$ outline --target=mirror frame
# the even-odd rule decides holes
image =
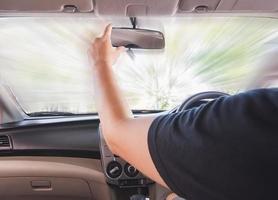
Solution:
[[[112,27],[112,32],[113,34],[113,29],[117,29],[130,30],[136,30],[150,32],[154,32],[158,33],[162,36],[163,44],[161,48],[143,48],[131,47],[127,47],[125,48],[132,49],[138,49],[153,50],[161,50],[165,49],[165,36],[164,36],[163,32],[155,30],[149,29],[136,28],[124,27]],[[112,45],[114,47],[118,47],[120,46],[113,45],[113,42]],[[112,40],[112,35],[111,38]]]

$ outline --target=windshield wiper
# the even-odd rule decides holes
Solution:
[[[63,112],[55,111],[51,112],[44,111],[40,112],[37,112],[29,113],[28,116],[33,117],[37,117],[52,116],[71,116],[76,115],[76,114],[69,112]]]
[[[164,111],[166,110],[132,110],[133,114],[146,114],[159,113]]]
[[[38,112],[28,113],[29,118],[30,117],[45,117],[62,116],[60,117],[69,116],[78,116],[91,115],[95,115],[98,113],[86,113],[82,114],[76,113],[67,112],[51,111],[40,111],[42,112]],[[164,111],[166,110],[132,110],[133,114],[146,114],[159,113]]]

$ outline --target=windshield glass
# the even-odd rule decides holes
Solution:
[[[233,94],[252,88],[275,86],[275,77],[269,81],[267,69],[273,69],[269,65],[269,60],[275,61],[275,50],[278,34],[278,20],[267,18],[241,17],[209,17],[179,18],[142,20],[139,28],[148,28],[159,29],[164,32],[166,41],[165,51],[134,51],[132,56],[128,53],[124,53],[115,65],[115,73],[125,96],[131,108],[136,110],[147,109],[158,110],[171,108],[182,102],[187,97],[198,92],[211,90],[225,92]],[[93,89],[93,78],[87,55],[87,50],[93,38],[99,35],[107,22],[97,19],[82,17],[14,17],[12,18],[0,18],[0,81],[11,88],[18,102],[26,113],[43,112],[69,112],[78,114],[96,112]],[[114,25],[125,26],[130,26],[129,21],[120,20],[115,21]]]

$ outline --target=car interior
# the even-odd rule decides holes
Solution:
[[[0,199],[7,200],[90,200],[130,200],[138,199],[165,200],[172,191],[157,184],[124,160],[111,152],[103,137],[99,118],[94,104],[86,50],[93,38],[100,34],[107,23],[113,23],[112,39],[113,46],[125,46],[128,50],[117,63],[115,70],[135,117],[178,112],[199,106],[218,97],[231,95],[248,89],[278,86],[275,65],[277,57],[278,21],[278,1],[273,0],[97,0],[0,0],[0,7],[0,127]]]

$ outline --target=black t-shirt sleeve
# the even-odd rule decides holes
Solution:
[[[159,173],[170,189],[182,197],[195,200],[226,199],[266,199],[267,195],[271,195],[271,199],[278,199],[278,194],[273,193],[277,184],[278,150],[278,89],[267,90],[256,90],[229,97],[223,97],[196,108],[178,113],[162,115],[156,118],[153,122],[149,130],[148,139],[149,150],[154,163]]]

